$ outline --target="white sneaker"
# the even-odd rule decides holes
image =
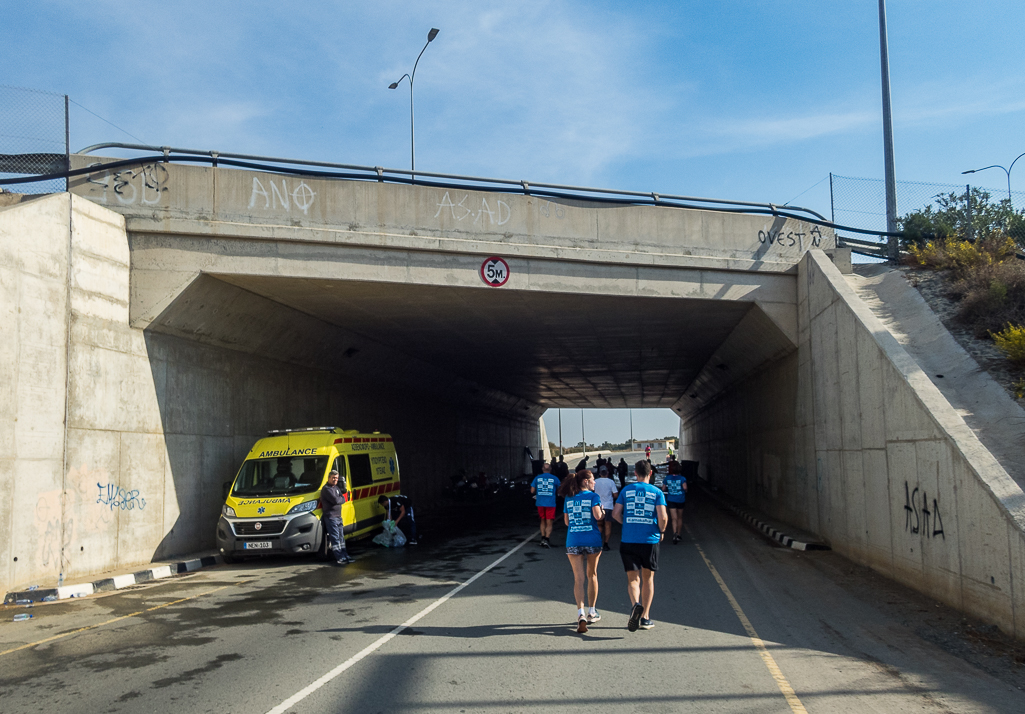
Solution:
[[[601,615],[596,610],[593,614],[589,613],[586,615],[586,619],[589,624],[601,620]]]

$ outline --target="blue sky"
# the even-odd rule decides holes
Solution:
[[[877,8],[876,0],[677,0],[673,2],[552,1],[340,2],[36,2],[4,6],[3,84],[60,92],[129,133],[120,131],[72,104],[72,149],[103,141],[125,141],[404,168],[409,164],[409,86],[391,92],[386,86],[410,70],[431,26],[442,30],[421,59],[415,79],[417,164],[421,170],[809,206],[829,216],[828,174],[882,178]],[[1020,43],[1025,34],[1025,2],[992,0],[973,4],[943,0],[889,0],[888,15],[897,179],[958,185],[965,169],[1008,163],[1025,149],[1025,74]],[[1006,184],[1003,172],[991,171],[977,182],[998,189]]]

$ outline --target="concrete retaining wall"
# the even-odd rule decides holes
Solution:
[[[700,460],[702,477],[773,516],[820,534],[837,551],[946,603],[999,625],[1005,631],[1025,640],[1025,494],[983,446],[923,372],[858,297],[826,257],[815,250],[802,259],[799,275],[799,349],[729,390],[682,425],[684,457]]]
[[[67,580],[211,547],[224,482],[231,479],[252,443],[272,427],[327,425],[391,432],[398,446],[405,490],[427,507],[459,465],[498,474],[522,472],[524,446],[538,447],[536,415],[510,416],[426,398],[408,390],[255,355],[129,327],[129,248],[122,215],[62,193],[0,210],[0,403],[0,590],[53,581],[61,571]]]

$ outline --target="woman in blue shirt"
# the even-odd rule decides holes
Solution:
[[[577,622],[577,633],[587,633],[587,625],[602,619],[595,606],[598,592],[597,567],[602,550],[602,538],[599,523],[604,514],[599,497],[594,491],[595,480],[591,470],[583,470],[565,479],[558,494],[564,497],[564,521],[567,528],[566,550],[574,575],[574,596],[578,607]],[[585,614],[585,604],[589,605]]]

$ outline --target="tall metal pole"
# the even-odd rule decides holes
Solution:
[[[633,428],[632,409],[629,410],[630,416],[630,450],[632,451],[634,447],[634,433]]]
[[[427,47],[436,37],[439,32],[438,28],[432,28],[427,35],[427,41],[418,56],[411,74],[405,74],[397,81],[389,85],[389,89],[395,89],[403,79],[409,79],[410,91],[411,159],[411,182],[415,182],[415,141],[414,118],[414,94],[413,94],[415,74],[419,61]]]
[[[586,457],[587,447],[585,432],[584,429],[584,411],[585,410],[581,409],[581,422],[582,436],[583,452]]]
[[[558,411],[559,423],[559,444],[560,456],[562,456],[564,452],[563,444],[562,429],[562,410],[560,407]]]
[[[885,0],[879,0],[879,22],[883,124],[887,233],[897,232],[897,213],[891,106],[888,58],[888,47],[886,23]],[[895,261],[898,256],[898,242],[896,236],[888,236],[888,253],[890,259]]]

